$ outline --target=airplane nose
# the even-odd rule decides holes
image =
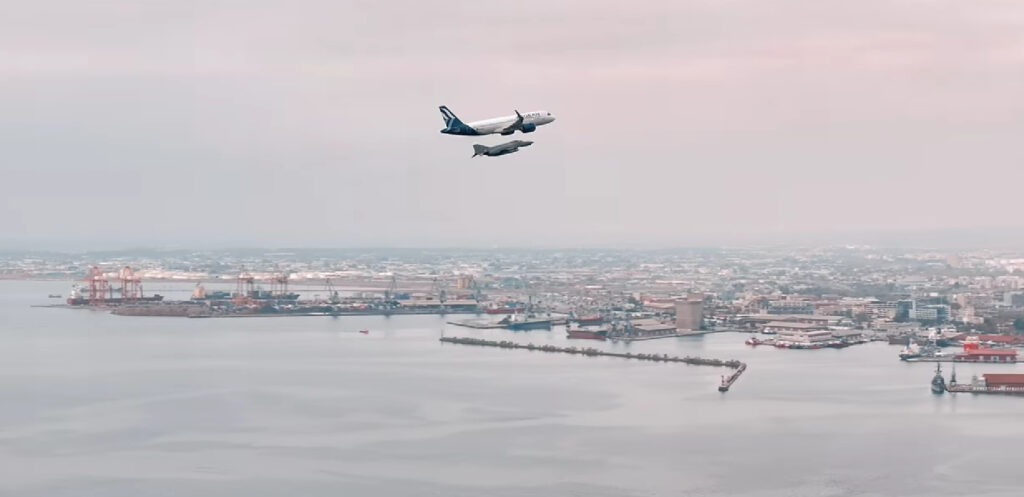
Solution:
[[[535,142],[531,141],[523,141],[520,146],[529,146],[533,144]]]

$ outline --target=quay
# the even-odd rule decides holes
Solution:
[[[724,367],[736,369],[728,378],[728,385],[725,378],[718,391],[725,392],[740,376],[746,369],[746,364],[736,360],[725,360],[694,357],[684,357],[670,356],[666,354],[642,354],[607,352],[592,348],[564,347],[548,345],[521,344],[509,341],[495,341],[464,337],[442,337],[438,340],[444,343],[448,343],[510,349],[515,349],[596,357],[600,356],[660,362],[682,363],[692,365]]]
[[[947,387],[947,391],[954,393],[986,393],[999,394],[1024,395],[1024,386],[988,386],[965,384],[953,384]]]
[[[475,329],[502,329],[507,326],[496,321],[488,320],[463,320],[461,321],[448,321],[447,324]]]
[[[472,314],[468,312],[458,311],[419,310],[415,309],[404,310],[403,309],[390,310],[352,311],[290,311],[268,312],[210,312],[191,314],[184,314],[185,317],[194,318],[228,318],[283,317],[342,317],[365,316],[386,316],[413,315],[441,315]],[[159,316],[164,314],[152,313],[151,313],[129,314],[134,315]],[[123,312],[114,311],[113,314],[129,315]],[[181,317],[182,314],[175,314]]]
[[[723,376],[722,381],[718,389],[721,392],[727,392],[735,381],[737,381],[742,373],[746,370],[746,363],[741,363],[739,367],[730,375],[727,377]]]
[[[996,361],[984,361],[966,358],[962,358],[955,356],[939,356],[925,357],[900,358],[902,362],[931,362],[935,363],[946,362],[950,363],[999,364],[1015,364],[1021,362],[1016,360]]]
[[[644,336],[633,337],[623,336],[608,336],[609,341],[628,342],[644,341],[670,338],[674,338],[700,336],[717,333],[731,332],[735,330],[705,330],[703,331],[697,331],[681,333],[675,333],[662,335]]]
[[[567,325],[567,319],[563,317],[557,317],[553,318],[543,318],[538,321],[538,327],[522,327],[523,324],[530,324],[527,322],[510,323],[501,321],[496,321],[488,319],[471,319],[455,321],[448,321],[447,324],[475,329],[509,329],[527,331],[534,329],[545,329],[550,330],[553,326]],[[517,329],[516,325],[520,325]]]

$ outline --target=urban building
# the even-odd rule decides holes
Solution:
[[[950,306],[939,304],[916,306],[911,310],[911,319],[919,321],[932,321],[941,323],[949,321],[950,313]]]
[[[787,330],[779,331],[777,339],[780,342],[809,345],[820,344],[829,342],[834,339],[833,333],[829,330],[815,329],[796,330],[788,329]]]
[[[632,337],[642,338],[662,336],[670,336],[676,334],[676,327],[671,324],[662,323],[656,319],[638,319],[630,322],[629,324],[627,336]]]
[[[998,349],[981,348],[968,350],[954,356],[954,361],[965,362],[1016,362],[1017,352],[1015,349]]]
[[[1007,387],[1014,388],[1024,388],[1024,374],[1005,373],[1003,374],[983,374],[984,386],[988,387],[1001,388]]]
[[[770,314],[815,314],[815,303],[807,301],[783,300],[777,301],[769,301],[767,312]]]
[[[821,330],[822,326],[818,324],[797,322],[779,321],[774,321],[766,324],[763,331],[766,333],[779,333]]]
[[[676,301],[675,305],[676,313],[676,329],[680,332],[701,330],[703,314],[703,299],[691,295],[688,299]]]

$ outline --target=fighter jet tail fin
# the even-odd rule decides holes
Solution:
[[[474,153],[472,157],[476,157],[476,156],[484,154],[488,149],[489,148],[483,145],[475,144],[473,145],[474,151]]]

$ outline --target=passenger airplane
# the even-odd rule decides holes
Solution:
[[[547,124],[556,119],[550,112],[542,111],[536,111],[520,114],[517,110],[515,115],[472,122],[467,124],[462,122],[457,116],[445,106],[440,106],[440,110],[443,116],[446,128],[442,129],[441,133],[457,135],[484,135],[498,133],[502,135],[512,135],[516,130],[526,133],[535,131],[537,126]]]

